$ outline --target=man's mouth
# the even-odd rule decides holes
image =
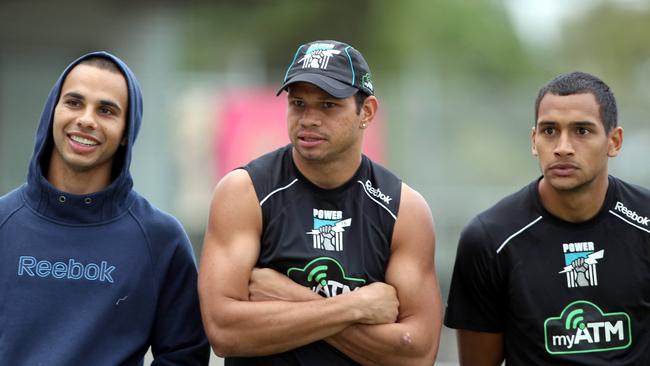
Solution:
[[[566,176],[570,175],[578,169],[578,168],[575,164],[569,163],[555,163],[555,164],[550,165],[549,170],[553,171],[556,175],[562,176]]]
[[[97,141],[82,137],[83,136],[73,135],[69,135],[70,139],[80,144],[88,146],[94,146],[99,144]]]

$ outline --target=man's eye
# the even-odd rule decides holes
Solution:
[[[291,105],[295,106],[296,107],[300,107],[304,106],[304,102],[300,100],[293,100],[292,102],[291,100]]]
[[[585,135],[590,133],[590,131],[588,129],[583,127],[579,127],[577,130],[577,133],[580,135]]]
[[[76,107],[80,105],[81,104],[78,100],[74,99],[70,99],[65,101],[65,104],[71,107]]]
[[[327,109],[332,108],[336,106],[336,104],[331,102],[323,102],[322,104],[323,108]]]
[[[554,134],[555,130],[554,128],[548,127],[542,130],[543,133],[547,135],[550,135]]]
[[[110,108],[104,107],[100,107],[99,110],[100,114],[112,115],[113,113],[113,112]]]

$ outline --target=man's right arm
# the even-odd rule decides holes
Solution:
[[[251,179],[246,171],[239,169],[228,174],[216,187],[212,201],[208,225],[206,230],[199,274],[199,291],[203,321],[207,335],[216,354],[223,357],[232,356],[257,356],[283,352],[330,336],[355,323],[376,324],[395,322],[398,312],[398,303],[394,288],[388,285],[367,286],[357,291],[331,298],[325,298],[304,302],[276,301],[250,302],[248,287],[251,272],[259,256],[262,221],[261,211]]]
[[[457,343],[460,366],[496,366],[501,365],[504,359],[504,322],[507,297],[505,293],[504,282],[500,274],[495,247],[491,243],[483,222],[476,216],[464,229],[460,236],[447,304],[447,311],[445,315],[445,325],[457,329]]]
[[[460,366],[500,366],[504,360],[503,343],[503,333],[493,333],[472,331],[459,329],[457,332],[457,339],[459,362]]]

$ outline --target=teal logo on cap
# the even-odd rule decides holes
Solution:
[[[368,90],[372,93],[374,92],[374,86],[373,88],[372,78],[370,73],[367,73],[362,76],[362,87]]]

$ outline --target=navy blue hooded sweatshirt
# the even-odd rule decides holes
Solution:
[[[155,359],[153,365],[208,365],[209,346],[202,327],[196,286],[197,276],[191,245],[181,225],[174,217],[159,210],[132,189],[132,180],[129,170],[134,142],[142,121],[142,98],[138,84],[132,72],[121,60],[105,52],[96,52],[80,57],[66,68],[50,92],[37,130],[34,153],[30,163],[27,183],[0,198],[0,365],[111,365],[142,365],[144,355],[150,345]],[[92,56],[108,58],[117,64],[128,83],[127,145],[119,149],[114,164],[114,178],[106,189],[92,194],[76,195],[57,190],[45,178],[43,168],[47,169],[53,145],[52,128],[53,115],[65,76],[80,62]]]

